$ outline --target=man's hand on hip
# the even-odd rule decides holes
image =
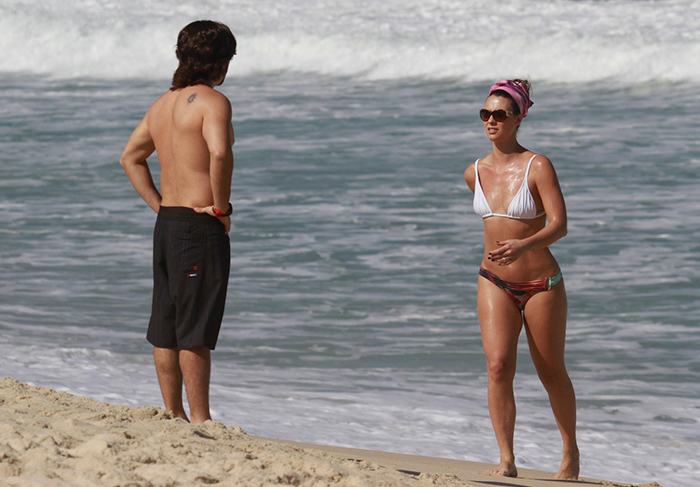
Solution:
[[[194,211],[198,213],[204,213],[217,218],[221,221],[225,228],[225,235],[229,233],[231,226],[231,221],[230,216],[217,216],[214,210],[214,205],[204,207],[195,207]]]

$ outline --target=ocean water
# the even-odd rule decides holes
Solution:
[[[700,469],[700,313],[698,309],[700,278],[700,72],[692,61],[700,56],[700,6],[691,0],[517,0],[496,6],[482,2],[442,0],[368,2],[319,0],[309,3],[223,0],[181,4],[172,1],[4,0],[0,4],[0,192],[0,375],[120,404],[161,405],[145,330],[150,310],[152,213],[136,195],[117,162],[128,135],[152,101],[167,88],[175,63],[173,47],[179,29],[195,18],[213,18],[230,24],[240,44],[222,91],[232,100],[237,141],[233,189],[232,273],[225,321],[213,362],[212,406],[215,419],[262,436],[479,461],[495,462],[498,454],[486,408],[486,375],[476,313],[476,274],[482,252],[482,223],[471,210],[471,195],[461,176],[467,165],[490,150],[476,113],[491,82],[501,77],[530,76],[535,104],[521,130],[522,144],[553,159],[567,201],[570,234],[551,248],[563,268],[569,294],[567,363],[578,394],[582,475],[634,483],[657,481],[665,487],[692,487]],[[522,467],[557,470],[561,444],[547,401],[522,339],[516,385],[516,454]]]

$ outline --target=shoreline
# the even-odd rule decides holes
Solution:
[[[483,473],[497,466],[493,464],[469,461],[361,449],[321,445],[287,440],[279,440],[266,438],[266,440],[321,451],[341,459],[349,459],[360,462],[370,462],[378,464],[387,469],[391,469],[414,476],[427,475],[437,475],[446,478],[453,477],[464,483],[448,484],[445,485],[464,485],[473,486],[496,485],[500,487],[553,487],[563,483],[584,486],[622,487],[664,487],[655,482],[640,484],[633,484],[583,477],[578,480],[565,480],[555,479],[555,472],[550,472],[518,467],[519,477],[511,478],[494,476]]]
[[[7,377],[0,381],[0,484],[8,486],[125,486],[129,487],[286,485],[317,487],[336,485],[364,487],[423,486],[459,486],[552,487],[565,482],[581,486],[634,487],[630,484],[592,479],[564,481],[554,479],[554,473],[519,468],[520,477],[513,479],[482,474],[493,465],[465,461],[320,445],[252,436],[241,429],[214,422],[195,425],[173,418],[161,408],[146,406],[117,406],[47,388],[32,386]],[[635,487],[662,487],[655,482]]]

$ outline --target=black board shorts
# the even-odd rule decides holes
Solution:
[[[155,224],[153,256],[154,282],[152,310],[146,339],[156,347],[186,349],[204,345],[213,351],[217,341],[224,311],[230,268],[230,241],[223,224],[216,218],[209,215],[196,213],[192,208],[180,207],[161,207]]]

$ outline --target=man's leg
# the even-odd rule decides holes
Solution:
[[[184,380],[190,411],[192,423],[201,423],[211,419],[209,407],[209,392],[211,365],[210,349],[205,346],[198,346],[188,349],[179,351],[179,364]]]
[[[166,411],[172,412],[175,416],[189,421],[184,409],[182,399],[182,388],[183,378],[179,361],[179,355],[180,351],[176,348],[164,348],[154,347],[154,359],[160,387],[165,405]]]

